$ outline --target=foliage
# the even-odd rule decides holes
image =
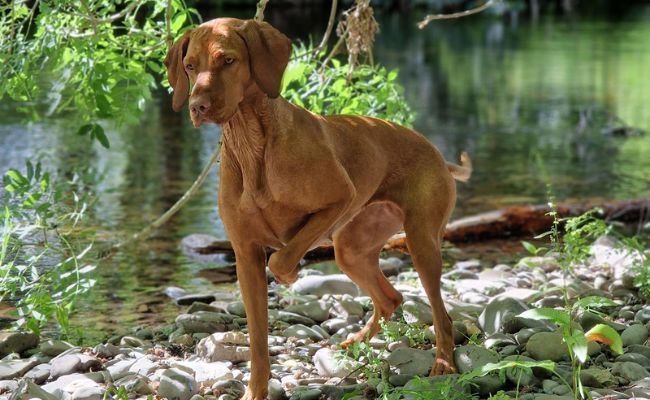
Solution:
[[[0,255],[0,301],[7,301],[15,305],[18,318],[14,324],[39,334],[43,327],[53,320],[57,322],[64,338],[71,335],[69,317],[77,297],[90,289],[95,281],[85,276],[96,267],[85,260],[92,245],[78,245],[79,232],[74,231],[87,210],[90,195],[84,194],[85,184],[78,176],[57,185],[51,184],[51,174],[42,171],[40,163],[34,164],[27,162],[25,174],[12,168],[3,176],[2,229]]]
[[[532,368],[541,368],[555,374],[561,379],[563,378],[555,372],[555,364],[551,361],[535,361],[513,360],[510,361],[503,361],[496,363],[488,363],[471,371],[461,375],[459,378],[458,383],[462,385],[470,385],[475,378],[481,377],[493,373],[497,373],[502,380],[506,380],[506,373],[509,371],[514,371],[519,378],[525,373],[532,374]],[[501,392],[497,393],[489,399],[509,399],[509,397]]]
[[[171,32],[179,31],[195,13],[186,7],[183,0],[168,0],[78,1],[43,0],[32,2],[16,0],[0,5],[0,62],[4,66],[0,71],[0,99],[8,98],[19,103],[17,109],[35,118],[60,114],[72,111],[90,125],[81,128],[79,133],[88,133],[102,139],[98,121],[107,118],[128,122],[136,120],[157,84],[154,75],[162,72],[161,61],[166,50],[165,39],[172,40]]]
[[[596,341],[608,344],[613,351],[618,354],[622,354],[622,343],[619,333],[607,325],[603,324],[598,324],[585,333],[578,324],[574,324],[570,314],[565,311],[547,308],[540,308],[526,311],[520,315],[520,317],[538,320],[549,320],[557,324],[561,327],[564,341],[567,346],[573,370],[572,379],[573,377],[574,398],[586,398],[587,396],[580,378],[581,365],[586,362],[588,355],[588,341]]]
[[[283,79],[282,94],[288,100],[313,112],[321,114],[352,114],[372,116],[388,120],[409,127],[414,119],[414,115],[403,96],[403,89],[397,81],[398,70],[389,70],[382,66],[361,64],[350,73],[349,66],[336,59],[328,59],[322,51],[316,53],[311,44],[299,44],[294,46],[293,55],[285,71]]]
[[[588,342],[593,341],[604,343],[610,346],[614,353],[623,354],[622,343],[619,333],[605,324],[597,324],[587,332],[583,331],[579,324],[574,322],[578,315],[582,312],[615,305],[612,300],[597,296],[591,296],[579,299],[570,303],[566,289],[564,293],[566,306],[565,310],[546,308],[532,309],[520,314],[521,317],[539,320],[549,320],[560,326],[562,330],[563,337],[568,349],[573,371],[573,385],[575,398],[588,396],[584,390],[580,377],[581,366],[586,362],[588,356],[587,349]],[[591,210],[579,216],[563,219],[559,219],[554,203],[550,201],[551,210],[549,214],[553,219],[553,224],[549,232],[538,236],[537,238],[549,237],[552,245],[550,249],[538,248],[528,242],[523,245],[531,253],[535,255],[546,253],[554,254],[558,259],[565,275],[569,275],[573,266],[586,260],[590,255],[590,247],[594,240],[604,235],[611,233],[611,227],[597,216],[603,212],[598,209]]]
[[[650,254],[647,253],[645,243],[638,237],[633,237],[629,238],[624,238],[623,242],[626,247],[640,256],[637,258],[633,267],[634,277],[635,275],[634,282],[635,286],[639,289],[639,294],[646,299],[650,299]]]
[[[426,333],[428,329],[427,325],[416,323],[408,323],[404,321],[394,321],[392,320],[388,321],[382,318],[380,321],[382,332],[386,339],[390,341],[397,341],[405,337],[409,342],[409,346],[412,347],[418,346],[424,344],[428,341]]]
[[[354,367],[355,371],[359,371],[366,378],[378,378],[384,380],[388,378],[388,364],[384,359],[384,351],[378,352],[366,341],[362,342],[353,342],[347,348],[345,352],[337,354],[337,362],[343,364],[348,363]]]

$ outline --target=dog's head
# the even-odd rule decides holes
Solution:
[[[249,93],[260,90],[273,99],[279,95],[282,75],[288,62],[291,50],[291,43],[287,37],[267,23],[250,20],[241,20],[230,18],[219,18],[207,22],[184,34],[169,50],[165,60],[170,85],[174,88],[172,108],[178,112],[189,97],[189,106],[193,124],[198,127],[204,122],[225,123],[235,114],[239,105]]]

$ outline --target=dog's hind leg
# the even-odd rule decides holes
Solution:
[[[364,291],[371,297],[374,309],[372,317],[362,329],[343,342],[341,346],[345,347],[356,341],[362,341],[375,335],[380,329],[379,323],[382,318],[389,319],[394,311],[402,301],[402,295],[394,288],[381,271],[378,264],[380,252],[387,239],[401,228],[403,220],[403,214],[396,204],[388,202],[377,202],[367,206],[342,228],[333,235],[336,262],[341,270],[346,274]]]
[[[433,319],[433,326],[436,338],[436,359],[432,367],[431,375],[437,375],[456,372],[453,360],[453,328],[452,321],[447,312],[441,294],[441,279],[442,265],[441,248],[442,236],[446,220],[445,216],[437,215],[432,219],[430,215],[425,218],[419,218],[407,217],[405,228],[407,245],[420,280],[431,304]],[[443,226],[434,226],[438,224]]]

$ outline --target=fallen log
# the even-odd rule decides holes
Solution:
[[[550,215],[551,209],[550,205],[532,205],[530,206],[514,206],[458,219],[448,224],[445,232],[444,239],[456,244],[498,239],[530,238],[550,230],[555,219]],[[581,203],[565,203],[556,205],[554,209],[557,213],[557,218],[562,219],[581,215],[590,210],[597,208],[602,209],[602,218],[607,221],[617,221],[627,223],[646,223],[650,217],[650,198],[629,200],[592,201]],[[188,245],[191,236],[183,240],[183,249],[196,254],[205,255],[220,253],[233,254],[231,242],[220,240],[209,240],[204,236],[199,240],[200,246],[195,243]],[[332,244],[316,247],[303,257],[307,260],[330,259],[334,257]],[[399,233],[389,239],[383,249],[408,252],[404,233]]]
[[[532,237],[550,230],[555,218],[549,214],[552,210],[549,205],[533,205],[531,206],[514,206],[458,219],[448,224],[444,236],[445,240],[458,244],[494,239],[499,239]],[[565,203],[555,205],[554,210],[560,219],[579,216],[595,208],[600,208],[603,212],[599,215],[606,221],[617,221],[627,223],[642,223],[648,220],[650,213],[650,198],[623,200],[612,200],[604,202],[592,201],[581,203]],[[407,252],[404,233],[400,233],[390,238],[384,248]]]

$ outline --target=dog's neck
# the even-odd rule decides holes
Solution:
[[[264,208],[270,201],[271,197],[265,185],[263,171],[263,161],[265,148],[269,134],[275,128],[274,124],[276,120],[274,111],[276,99],[270,99],[264,94],[242,102],[234,115],[225,123],[221,125],[224,156],[229,158],[237,173],[241,174],[243,188],[244,192],[254,197],[258,206]]]

